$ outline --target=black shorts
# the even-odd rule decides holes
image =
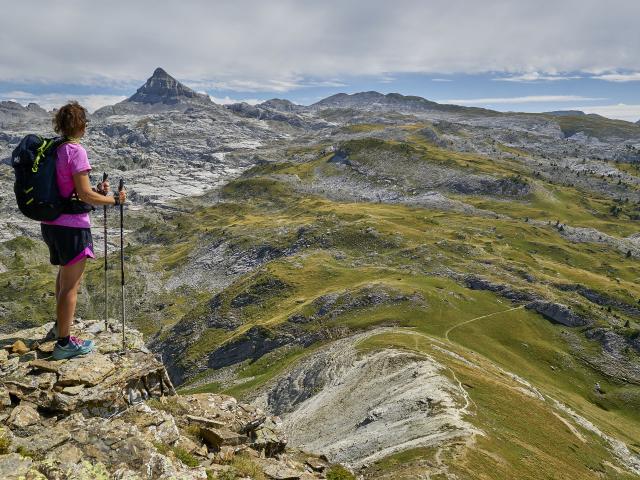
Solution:
[[[93,242],[90,228],[79,228],[60,226],[55,225],[41,224],[41,230],[43,238],[49,249],[50,255],[50,263],[53,265],[65,265],[73,260],[87,248],[91,249],[91,257],[93,254]]]

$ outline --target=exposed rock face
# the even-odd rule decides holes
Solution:
[[[358,356],[355,346],[358,342],[377,332],[369,332],[340,340],[303,361],[284,377],[275,382],[257,401],[272,412],[283,415],[285,427],[293,444],[313,451],[325,453],[331,460],[343,462],[354,467],[373,462],[393,453],[412,448],[424,447],[451,441],[462,441],[480,432],[463,418],[467,413],[466,392],[442,373],[444,367],[432,358],[390,349]]]
[[[480,277],[471,275],[464,279],[466,286],[474,290],[485,290],[493,292],[515,302],[526,301],[530,301],[534,300],[534,296],[528,292],[518,291],[507,285],[497,284]]]
[[[613,307],[621,311],[627,315],[640,318],[640,308],[634,305],[627,303],[603,293],[586,287],[582,285],[564,284],[560,284],[555,287],[565,291],[575,291],[585,298],[594,303],[601,306]]]
[[[80,323],[82,337],[95,339],[99,351],[83,357],[58,361],[49,358],[54,343],[45,337],[52,324],[0,337],[4,355],[0,355],[0,443],[0,479],[51,478],[63,480],[80,478],[123,479],[206,479],[219,473],[235,479],[239,474],[233,468],[233,457],[240,455],[269,478],[313,479],[321,476],[328,463],[304,453],[284,451],[288,441],[281,428],[279,418],[267,415],[258,408],[224,395],[204,394],[177,396],[162,363],[144,349],[139,332],[127,331],[130,345],[126,352],[116,351],[120,333],[104,331],[101,322]],[[27,352],[7,354],[15,342],[18,337],[27,347]],[[319,464],[321,468],[318,472],[310,466]],[[284,471],[287,477],[278,477]]]
[[[594,328],[584,333],[587,338],[599,342],[602,348],[599,355],[590,355],[584,359],[600,370],[608,376],[638,385],[640,385],[640,337],[629,338],[607,329],[601,328]]]
[[[540,300],[536,300],[526,305],[527,309],[535,310],[549,320],[569,327],[578,327],[588,325],[589,321],[573,312],[568,306],[551,302]]]

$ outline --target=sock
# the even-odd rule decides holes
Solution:
[[[70,340],[70,336],[65,336],[67,337],[62,337],[58,338],[57,343],[59,346],[63,347],[67,346]]]

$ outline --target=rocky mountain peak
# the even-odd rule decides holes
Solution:
[[[212,103],[208,95],[198,93],[183,84],[170,75],[163,69],[159,67],[154,70],[152,75],[137,91],[137,92],[126,101],[133,102],[151,104],[159,103],[168,104],[172,104],[184,102]]]

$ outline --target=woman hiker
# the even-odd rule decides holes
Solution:
[[[53,352],[53,359],[64,359],[86,354],[93,350],[95,344],[90,340],[84,341],[69,334],[75,313],[78,291],[84,270],[87,258],[94,258],[89,212],[76,214],[63,214],[53,221],[45,221],[41,223],[42,236],[49,249],[51,265],[59,265],[56,281],[56,325],[54,329],[57,340]],[[57,183],[60,195],[65,198],[70,198],[75,191],[80,200],[92,205],[118,205],[126,201],[126,191],[119,192],[119,196],[106,196],[110,189],[108,181],[99,183],[96,190],[91,187],[89,175],[91,169],[86,151],[78,142],[84,136],[87,124],[86,110],[75,101],[63,106],[57,111],[53,120],[54,130],[65,138],[66,142],[58,147],[56,165]]]

